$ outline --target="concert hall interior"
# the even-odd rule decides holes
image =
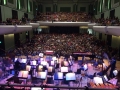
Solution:
[[[0,90],[119,90],[120,88],[120,32],[120,20],[119,22],[120,14],[119,10],[120,6],[120,0],[0,0]]]

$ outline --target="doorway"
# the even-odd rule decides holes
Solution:
[[[115,9],[110,11],[110,16],[108,17],[113,18],[115,17]]]
[[[16,10],[12,10],[12,19],[18,19],[18,12]]]

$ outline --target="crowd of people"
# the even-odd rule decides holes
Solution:
[[[43,21],[52,21],[52,22],[54,21],[58,22],[56,21],[69,22],[85,22],[98,23],[98,25],[105,26],[119,26],[120,24],[119,19],[118,17],[108,18],[109,17],[105,18],[101,18],[97,19],[92,15],[84,12],[68,12],[70,13],[66,12],[52,12],[40,13],[38,12],[36,16],[32,19],[27,18],[23,16],[19,21],[18,18],[14,18],[14,19],[11,18],[7,18],[6,21],[2,21],[1,20],[0,25],[16,25],[16,24],[18,25],[22,25],[30,22]]]
[[[25,44],[26,45],[20,45],[22,46],[14,50],[14,52],[19,54],[25,55],[23,54],[28,55],[34,55],[39,53],[40,52],[44,52],[46,50],[52,50],[56,52],[57,53],[64,55],[68,54],[70,55],[74,52],[91,52],[102,57],[103,53],[106,52],[110,57],[115,56],[117,56],[118,52],[118,50],[107,46],[105,42],[103,41],[98,40],[98,39],[91,35],[87,34],[82,34],[84,35],[80,34],[39,34],[41,35],[36,35],[30,42]]]
[[[119,18],[117,17],[113,17],[115,18],[105,18],[107,19],[103,18],[100,18],[95,20],[95,22],[102,26],[119,26],[120,25]]]
[[[0,25],[25,25],[26,23],[35,22],[37,22],[32,19],[27,18],[23,16],[20,20],[17,18],[7,18],[6,21],[0,21]]]
[[[95,57],[100,59],[101,61],[102,59],[107,57],[104,57],[104,53],[107,53],[108,57],[106,58],[111,60],[114,56],[114,59],[117,53],[117,50],[115,49],[110,48],[103,42],[99,40],[95,37],[93,35],[85,34],[37,34],[39,35],[35,35],[30,41],[26,43],[21,45],[13,51],[15,56],[19,56],[23,55],[27,56],[32,55],[32,56],[39,55],[40,52],[43,52],[47,50],[52,50],[56,56],[64,56],[64,57],[72,55],[73,52],[87,52],[92,53],[100,57]],[[10,67],[12,63],[14,66],[14,58],[10,57],[12,58],[6,57],[2,57],[4,58],[0,58],[0,76],[2,76],[3,77],[3,73],[7,73],[5,75],[9,73],[6,67]],[[100,58],[101,57],[103,58]]]
[[[55,13],[51,12],[47,12],[49,13],[38,13],[36,17],[38,19],[36,20],[43,21],[61,21],[74,22],[79,22],[79,21],[83,22],[87,22],[92,20],[92,16],[86,13],[81,12],[77,13],[79,12],[68,12],[70,13],[66,12],[53,12]]]
[[[101,18],[97,19],[91,15],[84,12],[70,12],[72,13],[64,12],[53,12],[55,13],[51,12],[45,13],[39,13],[38,11],[37,17],[36,15],[35,20],[44,21],[59,21],[74,22],[89,22],[94,23],[94,22],[99,24],[97,25],[106,26],[119,26],[120,24],[119,19],[120,18],[116,17],[110,18],[112,17],[108,18],[109,17],[105,18]]]

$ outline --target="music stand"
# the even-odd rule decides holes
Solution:
[[[101,77],[94,77],[93,80],[95,84],[103,84],[103,81]]]
[[[45,88],[35,87],[31,87],[31,89],[29,90],[45,90]]]
[[[68,74],[68,67],[61,67],[61,72],[63,72],[64,76],[67,72]]]
[[[37,77],[36,78],[43,80],[45,80],[47,76],[47,72],[37,72]]]
[[[26,71],[19,71],[18,78],[23,79],[25,79],[25,81],[28,77],[28,73],[30,72]]]
[[[75,73],[71,72],[70,72],[65,75],[65,79],[69,84],[70,87],[70,82],[72,82],[76,81],[76,77]]]
[[[54,74],[54,80],[63,80],[64,78],[63,73],[61,72],[57,72],[55,73]]]
[[[20,78],[27,79],[28,77],[28,71],[19,71],[18,77]]]
[[[30,71],[31,70],[31,66],[30,65],[26,65],[26,71]]]
[[[46,66],[47,66],[47,62],[45,61],[41,61],[41,65]]]
[[[57,59],[54,55],[52,58],[53,61],[57,60]]]
[[[52,76],[54,72],[54,68],[51,66],[49,66],[48,69],[48,75],[51,75]]]
[[[71,72],[69,72],[65,75],[66,81],[75,81],[76,80],[76,76],[75,73]]]
[[[64,80],[64,76],[62,72],[56,72],[55,74],[54,72],[53,80],[58,82],[55,84],[57,85],[61,84],[61,81]]]

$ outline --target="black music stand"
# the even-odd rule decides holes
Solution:
[[[58,72],[54,73],[54,80],[56,80],[59,82],[55,85],[58,86],[59,86],[60,82],[59,81],[62,81],[64,78],[64,76],[62,72]],[[56,89],[54,90],[61,90],[58,88]]]
[[[18,77],[19,79],[23,79],[27,80],[29,72],[27,71],[19,71]]]

